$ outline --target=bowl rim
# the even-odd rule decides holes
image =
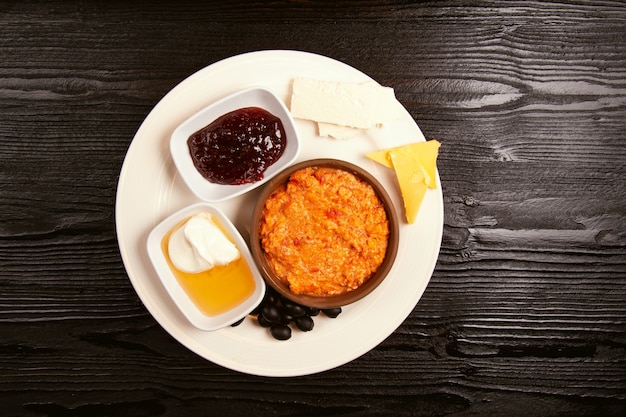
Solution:
[[[365,297],[380,285],[392,268],[398,251],[399,241],[399,218],[392,200],[382,184],[371,174],[363,168],[348,161],[330,158],[319,158],[299,162],[285,169],[265,184],[262,189],[253,211],[250,234],[250,246],[252,255],[261,274],[269,286],[276,290],[279,294],[292,301],[305,306],[323,309],[341,307],[355,302]],[[259,236],[260,218],[267,199],[276,189],[286,182],[293,173],[306,167],[329,167],[349,172],[371,185],[386,211],[389,225],[389,235],[387,249],[383,262],[372,276],[355,290],[334,296],[317,296],[292,293],[286,284],[274,274],[264,255]]]

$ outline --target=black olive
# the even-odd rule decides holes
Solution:
[[[239,320],[231,324],[231,327],[235,327],[239,325],[244,321],[245,317],[244,317]]]
[[[264,305],[264,304],[262,301],[260,304],[253,309],[250,313],[250,315],[255,316],[259,315],[260,314],[262,309]]]
[[[322,309],[322,312],[327,316],[331,318],[336,318],[342,311],[341,307],[336,307],[338,308]]]
[[[298,304],[293,303],[289,303],[285,305],[284,306],[286,311],[291,315],[295,317],[299,317],[305,315],[306,313],[306,308]]]
[[[336,318],[342,311],[341,307],[326,309],[322,309],[304,306],[294,302],[279,294],[273,289],[268,287],[263,301],[253,311],[251,315],[256,317],[259,325],[265,328],[269,328],[270,333],[276,340],[287,340],[291,338],[292,333],[291,322],[301,331],[306,332],[313,330],[314,326],[314,321],[312,317],[317,316],[321,311],[327,316],[331,318]],[[243,319],[238,322],[231,325],[235,326],[239,324],[244,320]]]
[[[273,323],[266,320],[263,316],[264,315],[259,315],[257,320],[259,325],[262,327],[267,328],[271,327]]]
[[[314,322],[312,318],[311,317],[307,315],[302,315],[304,316],[297,317],[295,321],[296,325],[300,330],[305,332],[310,331],[312,330],[314,326]]]
[[[263,308],[261,312],[261,315],[269,322],[275,323],[276,322],[281,318],[281,314],[279,310],[275,306],[270,304],[266,304]]]
[[[289,308],[295,304],[290,300],[286,298],[281,296],[280,300],[283,307],[284,306],[285,308]]]
[[[270,328],[270,332],[273,337],[278,340],[288,340],[291,336],[291,329],[289,326],[281,324],[275,324]]]
[[[294,321],[295,319],[295,317],[285,312],[281,315],[280,322],[280,323],[284,324],[288,324]]]
[[[278,298],[276,294],[272,292],[268,292],[265,297],[264,303],[265,302],[271,304],[273,304],[277,302]]]
[[[316,316],[319,314],[320,310],[319,308],[309,307],[307,307],[306,310],[306,314],[312,317]]]

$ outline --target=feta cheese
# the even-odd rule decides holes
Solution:
[[[401,105],[396,101],[393,88],[381,86],[374,82],[358,83],[348,83],[307,78],[294,78],[291,102],[291,112],[293,117],[342,126],[364,129],[383,126],[396,119],[400,116]]]
[[[357,135],[364,130],[350,127],[327,123],[322,122],[318,122],[318,132],[319,136],[326,137],[331,137],[337,139],[347,139]]]

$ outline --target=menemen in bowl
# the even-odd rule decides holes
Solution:
[[[258,232],[261,249],[272,273],[286,284],[292,294],[319,297],[334,297],[355,291],[370,279],[387,259],[395,257],[395,247],[389,252],[389,244],[392,228],[388,215],[388,209],[382,202],[378,192],[360,176],[342,166],[314,162],[308,166],[292,169],[288,179],[271,193],[263,205]]]

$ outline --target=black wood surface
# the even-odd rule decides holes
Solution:
[[[217,2],[0,1],[0,414],[6,416],[149,416],[161,415],[420,416],[626,416],[626,3],[619,1],[508,2],[468,1],[329,1],[235,1]],[[273,379],[239,374],[201,359],[170,337],[144,309],[125,273],[115,235],[114,206],[118,176],[129,144],[148,111],[176,84],[199,69],[229,56],[263,49],[295,49],[327,55],[362,70],[382,84],[391,86],[428,138],[442,141],[439,165],[445,201],[445,224],[442,248],[434,275],[421,301],[399,329],[371,352],[337,369],[305,377]]]

